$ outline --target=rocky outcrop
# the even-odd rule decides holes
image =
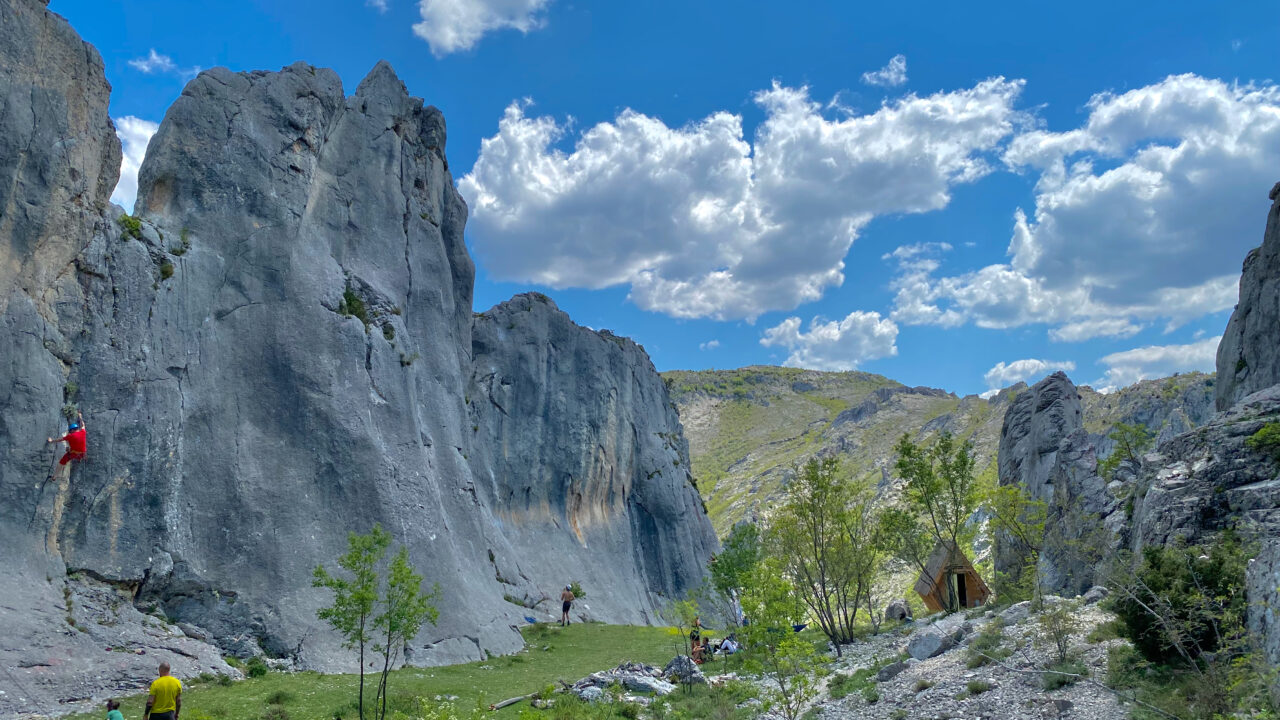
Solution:
[[[1265,453],[1248,446],[1247,440],[1265,424],[1280,422],[1280,385],[1251,395],[1204,426],[1175,438],[1145,457],[1137,481],[1131,533],[1132,548],[1136,551],[1147,545],[1162,545],[1178,540],[1201,542],[1230,527],[1249,537],[1274,537],[1280,534],[1280,465]]]
[[[541,578],[563,576],[565,556],[597,557],[607,562],[583,562],[574,577],[589,587],[609,590],[588,596],[594,618],[622,621],[629,619],[628,608],[653,608],[661,597],[683,596],[717,544],[691,476],[688,449],[676,412],[644,349],[629,339],[577,326],[543,294],[522,294],[475,317],[473,333],[474,365],[469,399],[477,447],[483,449],[474,462],[477,490],[503,530],[505,558],[520,557],[519,567],[496,566],[505,583],[531,594]]]
[[[302,668],[348,670],[349,655],[314,613],[329,597],[311,586],[311,569],[338,557],[349,533],[388,527],[430,582],[440,582],[440,619],[405,650],[418,665],[477,658],[517,649],[524,615],[554,616],[549,598],[574,579],[588,591],[579,612],[604,621],[644,623],[665,599],[698,584],[715,541],[688,474],[688,452],[664,385],[641,348],[621,338],[580,328],[543,299],[525,296],[473,318],[473,267],[462,238],[467,208],[454,189],[445,153],[446,129],[441,112],[410,96],[389,66],[380,62],[348,98],[335,72],[299,63],[274,73],[207,70],[189,84],[167,114],[140,170],[136,220],[107,205],[121,154],[106,112],[108,92],[98,55],[39,2],[0,0],[1,171],[0,268],[0,446],[12,449],[0,461],[1,606],[7,628],[0,640],[0,666],[20,692],[0,695],[0,715],[46,709],[65,694],[73,674],[83,695],[129,686],[157,661],[152,652],[135,663],[100,663],[99,637],[55,621],[86,591],[64,580],[70,568],[163,617],[200,648],[174,666],[182,674],[211,669],[204,656],[263,653]],[[51,457],[44,445],[68,400],[84,408],[90,440],[90,459],[44,486]]]
[[[1244,260],[1238,302],[1218,347],[1216,401],[1218,410],[1226,410],[1247,395],[1280,383],[1280,356],[1275,352],[1280,343],[1280,182],[1268,194],[1273,203],[1268,216],[1262,244],[1248,254]]]
[[[1107,488],[1107,482],[1098,475],[1096,454],[1083,425],[1080,393],[1066,375],[1060,372],[1046,378],[1014,399],[1004,419],[998,455],[1000,485],[1019,485],[1028,495],[1045,503],[1047,512],[1045,535],[1039,558],[1040,581],[1046,592],[1079,594],[1094,584],[1094,568],[1099,550],[1117,545],[1123,526],[1123,512],[1119,498]],[[1011,538],[996,537],[995,570],[1014,581],[1022,576],[1023,553]]]
[[[1280,540],[1271,539],[1264,546],[1258,557],[1250,563],[1248,570],[1248,593],[1249,603],[1248,628],[1266,662],[1274,668],[1280,668]],[[1273,675],[1271,679],[1272,702],[1280,706],[1280,677]]]

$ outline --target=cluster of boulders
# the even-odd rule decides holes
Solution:
[[[854,717],[870,720],[912,718],[984,718],[988,720],[1028,720],[1032,718],[1075,718],[1081,720],[1108,720],[1126,715],[1121,703],[1111,694],[1102,692],[1085,680],[1050,690],[1043,688],[1041,670],[1052,661],[1052,652],[1029,602],[1021,603],[1000,610],[935,616],[844,648],[843,657],[837,660],[827,686],[835,686],[840,676],[874,668],[874,688],[836,698],[823,691],[811,710],[819,720]],[[1119,640],[1089,641],[1090,631],[1114,617],[1098,603],[1107,593],[1096,587],[1079,600],[1080,606],[1073,614],[1079,625],[1072,633],[1071,652],[1093,677],[1105,676],[1108,648]],[[1000,660],[977,663],[969,646],[985,631],[1000,635]],[[1049,606],[1068,601],[1051,595],[1043,600]]]

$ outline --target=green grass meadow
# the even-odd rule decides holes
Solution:
[[[678,653],[682,639],[670,628],[623,626],[583,623],[562,628],[557,625],[536,625],[524,629],[526,648],[517,654],[459,665],[423,668],[408,668],[392,672],[389,708],[410,711],[417,707],[417,698],[432,699],[436,696],[457,696],[454,706],[466,711],[516,696],[537,692],[562,679],[571,683],[593,672],[610,668],[626,660],[662,666]],[[257,720],[270,712],[280,720],[350,720],[359,716],[356,709],[358,676],[270,672],[264,676],[225,684],[216,679],[202,681],[184,680],[182,720]],[[120,698],[125,718],[141,718],[145,698],[145,687],[136,695]],[[521,703],[490,714],[493,718],[514,718],[529,704]],[[366,675],[366,700],[371,703],[377,675]],[[75,719],[102,718],[106,711],[71,715]],[[718,662],[704,669],[713,674],[726,670]]]

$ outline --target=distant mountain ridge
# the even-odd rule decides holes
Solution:
[[[768,511],[792,464],[814,455],[836,454],[848,472],[857,477],[872,477],[884,490],[891,488],[892,446],[904,432],[920,440],[946,430],[973,441],[978,470],[985,480],[994,481],[1001,426],[1010,402],[1028,387],[1021,382],[986,400],[974,394],[962,397],[941,389],[907,386],[884,376],[860,371],[830,372],[770,366],[751,366],[733,370],[673,371],[661,373],[680,414],[691,453],[692,471],[718,533],[722,536],[737,522]],[[1141,382],[1106,395],[1085,386],[1079,388],[1086,428],[1103,458],[1112,451],[1112,443],[1107,436],[1119,423],[1143,424],[1161,441],[1206,422],[1214,411],[1214,375],[1191,373]]]

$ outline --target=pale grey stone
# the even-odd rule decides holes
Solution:
[[[1262,244],[1246,255],[1239,287],[1239,300],[1220,342],[1217,353],[1216,403],[1218,410],[1226,410],[1248,395],[1280,383],[1280,355],[1275,351],[1280,345],[1280,182],[1270,190],[1269,197],[1273,202],[1268,214]]]

